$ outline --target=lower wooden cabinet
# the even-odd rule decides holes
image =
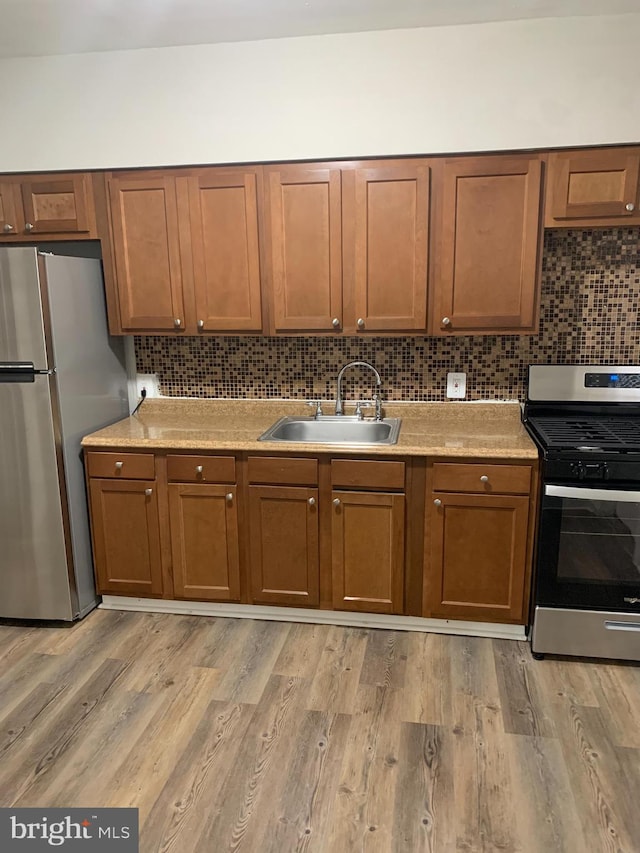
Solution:
[[[168,484],[174,594],[179,598],[209,601],[240,601],[239,535],[238,528],[237,491],[236,486],[200,484]]]
[[[98,592],[103,593],[149,597],[161,596],[163,591],[161,563],[161,553],[157,490],[155,481],[91,478],[90,483],[90,499],[95,563]]]
[[[251,485],[249,489],[249,510],[251,589],[252,600],[256,603],[273,604],[286,604],[309,607],[319,605],[319,550],[318,489],[295,486],[273,486]]]
[[[425,565],[423,595],[423,616],[493,622],[525,623],[531,560],[530,547],[530,530],[533,523],[529,493],[532,471],[530,466],[453,464],[435,464],[432,482],[443,488],[458,488],[462,482],[466,484],[467,492],[432,491],[428,494],[425,527]],[[499,488],[521,493],[517,494],[494,493]]]
[[[334,490],[332,494],[332,584],[334,608],[343,610],[399,614],[403,613],[405,518],[405,498],[403,494],[340,491]]]

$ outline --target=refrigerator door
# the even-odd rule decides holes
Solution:
[[[69,575],[70,567],[59,475],[60,456],[53,411],[49,376],[37,375],[32,382],[0,382],[0,618],[72,619],[78,610]],[[0,248],[0,362],[32,362],[40,370],[48,367],[37,257],[34,248]]]

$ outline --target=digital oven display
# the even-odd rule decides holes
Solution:
[[[640,388],[640,373],[625,373],[600,372],[596,373],[585,373],[584,383],[586,388],[630,388],[635,389]]]

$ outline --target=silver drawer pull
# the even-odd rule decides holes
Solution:
[[[336,498],[332,500],[333,504],[333,505],[337,507],[340,506],[341,502],[342,501],[338,498]]]
[[[635,207],[634,203],[630,202],[625,205],[625,209],[629,212],[630,212],[634,211]]]
[[[205,320],[199,319],[197,325],[199,329],[204,329],[204,325],[205,325],[204,321]]]
[[[442,500],[440,499],[434,499],[434,505],[438,507],[442,505]]]
[[[226,500],[229,504],[230,503],[233,501],[233,493],[227,493],[226,496]]]
[[[608,630],[617,631],[640,632],[640,622],[634,622],[610,621],[605,621],[605,628]]]
[[[153,491],[153,489],[151,488],[146,488],[145,491],[145,495],[148,497],[152,495]]]
[[[196,474],[201,475],[203,472],[203,467],[202,465],[198,465],[197,467],[196,465]]]
[[[308,502],[309,506],[313,507],[316,503],[316,499],[314,497],[310,497],[308,500]]]
[[[116,461],[115,466],[116,470],[122,470],[123,466],[124,463],[121,461]]]
[[[480,481],[484,483],[486,483],[489,481],[489,477],[487,475],[483,475],[480,477]]]

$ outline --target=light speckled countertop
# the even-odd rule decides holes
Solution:
[[[519,403],[389,403],[384,406],[384,416],[403,418],[397,445],[334,445],[288,442],[258,442],[258,437],[283,415],[310,415],[312,410],[301,401],[267,400],[226,400],[159,398],[145,401],[137,414],[86,436],[81,443],[84,447],[102,449],[217,451],[222,450],[345,454],[474,457],[504,459],[536,459],[537,449],[522,425]],[[333,412],[331,404],[326,404],[325,413]]]

